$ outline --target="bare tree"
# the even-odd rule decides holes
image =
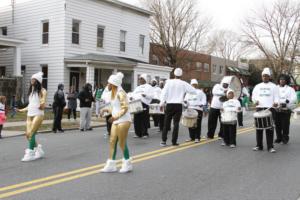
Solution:
[[[300,42],[300,2],[291,0],[278,0],[272,4],[270,9],[264,8],[253,13],[251,18],[249,17],[245,20],[243,32],[249,45],[253,46],[260,51],[271,64],[271,66],[275,78],[281,73],[291,73],[294,69],[295,63],[297,60],[297,52],[299,52]]]
[[[248,54],[250,50],[247,45],[247,44],[242,41],[241,36],[234,32],[229,30],[215,30],[213,35],[210,38],[207,47],[207,53],[210,54],[223,58],[228,61],[228,60],[237,61],[240,59],[238,58],[244,57]]]
[[[211,20],[200,15],[199,11],[196,10],[196,0],[148,0],[144,2],[153,14],[150,21],[151,23],[151,42],[157,44],[161,45],[165,52],[167,56],[172,67],[177,67],[179,59],[184,59],[182,54],[178,56],[180,51],[188,49],[191,50],[199,50],[202,45],[203,39],[208,31],[211,23]]]

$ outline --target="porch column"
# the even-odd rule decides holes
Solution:
[[[21,76],[21,48],[17,46],[14,49],[14,64],[13,75],[16,76]]]
[[[95,71],[93,66],[87,65],[86,70],[86,83],[90,83],[94,88],[94,71]]]

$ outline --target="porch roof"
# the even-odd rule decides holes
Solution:
[[[17,46],[22,44],[26,42],[25,40],[24,40],[13,38],[0,36],[0,48],[16,47]]]
[[[127,58],[120,57],[108,55],[98,54],[91,54],[91,53],[89,54],[79,55],[68,58],[65,58],[65,62],[70,63],[75,63],[73,62],[80,63],[101,63],[106,64],[121,65],[134,66],[141,62],[141,61],[136,60]]]

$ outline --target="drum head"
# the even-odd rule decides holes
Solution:
[[[256,112],[252,115],[256,118],[261,118],[271,116],[272,114],[270,110],[264,110]]]
[[[187,118],[196,118],[198,116],[198,112],[196,110],[192,109],[187,109],[183,112],[183,116]]]
[[[235,76],[232,76],[231,82],[229,86],[229,89],[230,87],[233,91],[234,89],[234,98],[237,99],[241,96],[241,91],[242,91],[240,79]]]

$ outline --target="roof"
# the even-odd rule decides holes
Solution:
[[[68,58],[65,58],[65,61],[68,62],[97,62],[110,64],[114,64],[131,65],[135,65],[139,62],[140,63],[141,61],[119,57],[115,56],[99,54],[86,54],[84,55],[79,55]]]
[[[27,41],[25,40],[18,39],[16,38],[6,37],[0,36],[0,48],[13,47],[17,46],[21,44],[23,44]]]
[[[208,81],[210,80],[206,81],[202,80],[198,80],[198,85],[199,83],[200,88],[211,87],[213,87],[216,83],[217,82]]]
[[[232,72],[241,74],[242,75],[249,76],[250,74],[251,73],[247,70],[236,67],[231,66],[227,66],[227,69]]]
[[[148,16],[152,15],[152,12],[150,11],[136,6],[126,3],[116,0],[101,0],[111,4],[127,8],[131,10],[133,10],[143,14],[150,15]]]

